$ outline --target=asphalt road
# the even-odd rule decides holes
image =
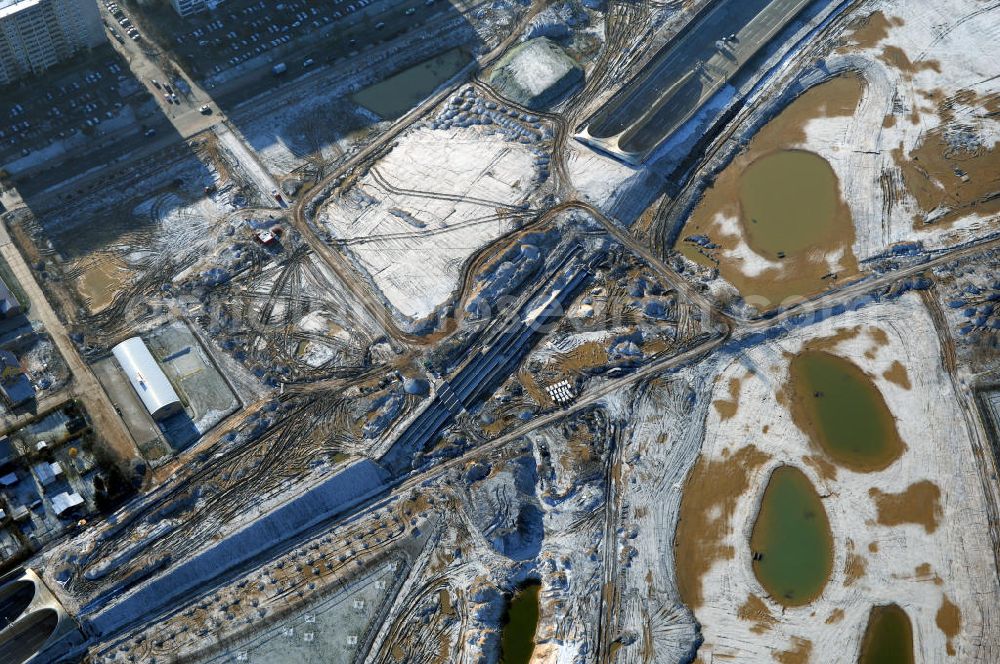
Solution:
[[[527,434],[591,407],[608,395],[624,389],[636,382],[700,360],[723,344],[733,332],[743,333],[778,326],[791,316],[812,311],[846,301],[869,290],[894,283],[899,280],[961,256],[983,251],[1000,243],[994,239],[941,255],[926,263],[843,287],[820,296],[772,319],[747,321],[729,320],[730,331],[701,342],[694,347],[675,356],[655,360],[626,376],[608,380],[587,390],[576,402],[564,410],[557,410],[537,418],[500,437],[482,444],[457,457],[447,460],[432,468],[395,481],[395,485],[381,496],[364,502],[341,519],[363,512],[373,503],[382,501],[387,495],[400,495],[452,470],[462,468],[468,461],[498,452]],[[620,241],[645,259],[675,287],[689,298],[722,318],[712,302],[685,279],[675,273],[612,221],[584,203],[567,203],[589,211]],[[354,157],[313,190],[319,192],[335,178],[377,156],[380,150],[431,108],[452,92],[454,86],[450,86],[393,124],[391,129],[371,146]],[[319,254],[350,273],[342,275],[352,288],[358,285],[352,266],[344,264],[342,257],[313,235],[305,221],[303,212],[310,199],[306,198],[296,205],[295,214],[297,225]],[[379,320],[385,320],[387,314],[380,301],[365,290],[357,293],[374,311],[381,312]],[[0,249],[5,257],[12,246],[4,231],[0,238]],[[44,302],[40,289],[34,284],[32,299],[40,298]],[[505,44],[490,56],[498,55],[509,43]]]
[[[715,42],[724,38],[746,24],[774,0],[719,0],[693,25],[689,25],[678,38],[671,42],[596,115],[589,124],[589,132],[596,137],[609,137],[623,132],[682,77],[700,62],[705,62],[716,53]]]
[[[687,120],[785,25],[797,15],[812,0],[720,0],[676,40],[667,45],[650,63],[591,120],[586,130],[595,138],[609,138],[620,135],[620,150],[645,154]],[[725,41],[721,49],[717,45],[734,33],[737,39]]]

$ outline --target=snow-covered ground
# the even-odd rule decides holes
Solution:
[[[1000,137],[1000,119],[988,112],[986,100],[1000,93],[999,69],[993,45],[1000,36],[1000,6],[971,0],[945,0],[933,3],[884,0],[867,4],[859,18],[873,12],[867,23],[846,31],[843,44],[827,62],[830,68],[847,67],[859,70],[866,81],[866,92],[857,112],[846,128],[841,118],[819,118],[807,123],[802,147],[817,152],[831,163],[839,178],[856,226],[855,254],[860,261],[884,251],[887,246],[900,241],[919,240],[929,247],[950,245],[968,238],[969,232],[997,226],[995,215],[966,212],[951,224],[922,224],[923,219],[939,217],[945,212],[922,210],[900,174],[899,162],[949,123],[949,114],[965,127],[967,138],[975,143],[974,150],[995,150]],[[942,193],[961,184],[960,174],[930,172],[931,180]],[[990,177],[989,173],[969,172],[972,178]],[[961,91],[970,91],[971,95],[955,95]]]
[[[927,3],[875,0],[839,17],[832,32],[818,35],[807,48],[782,61],[751,95],[733,136],[704,164],[697,185],[684,192],[672,215],[676,225],[684,224],[677,247],[693,260],[696,252],[721,260],[718,278],[703,269],[700,276],[721,297],[730,297],[734,288],[750,300],[758,294],[765,296],[764,309],[789,296],[807,295],[825,289],[825,274],[838,273],[841,278],[867,270],[865,261],[881,255],[898,242],[920,242],[927,250],[955,246],[999,230],[996,174],[1000,168],[1000,124],[995,113],[1000,95],[996,60],[987,44],[997,31],[1000,5],[962,0]],[[843,212],[838,211],[836,243],[813,244],[812,275],[791,262],[770,260],[745,242],[745,223],[735,194],[731,191],[751,162],[776,150],[807,150],[828,161],[837,179]],[[700,233],[722,248],[694,242]],[[844,82],[847,78],[860,81],[860,95]]]
[[[706,642],[701,650],[704,661],[733,657],[740,661],[769,661],[778,651],[811,651],[815,662],[855,662],[871,606],[897,602],[908,614],[914,629],[914,646],[923,661],[996,662],[997,604],[1000,594],[983,493],[961,400],[971,397],[957,394],[941,363],[942,351],[932,321],[916,294],[908,294],[896,302],[849,313],[744,352],[719,375],[712,399],[725,402],[736,397],[737,407],[709,409],[702,461],[721,463],[754,446],[761,454],[759,462],[744,465],[749,489],[738,496],[728,523],[724,523],[720,546],[732,546],[733,558],[713,561],[700,580],[702,603],[694,609]],[[804,460],[819,452],[793,422],[785,399],[779,396],[786,379],[790,356],[807,344],[822,340],[833,353],[849,358],[870,376],[884,397],[907,448],[899,459],[880,472],[859,473]],[[804,607],[785,608],[770,600],[753,572],[748,541],[769,474],[780,464],[791,464],[805,473],[820,494],[834,537],[834,570],[820,597]],[[915,482],[930,480],[941,490],[936,528],[914,524],[882,525],[871,492],[900,494]],[[959,630],[950,637],[942,630],[939,612],[949,601],[960,609]],[[890,369],[897,360],[905,369],[905,380]]]
[[[517,226],[510,213],[526,203],[534,188],[537,153],[524,143],[510,141],[498,133],[489,134],[474,128],[457,128],[446,132],[423,127],[408,133],[344,195],[334,199],[321,211],[320,222],[331,232],[333,242],[344,246],[397,312],[410,321],[428,317],[453,294],[466,259],[483,246]]]
[[[569,178],[578,198],[596,207],[606,214],[629,224],[644,209],[653,202],[662,190],[663,180],[651,169],[631,166],[594,150],[573,139],[567,142],[565,160]]]
[[[277,189],[277,183],[265,169],[256,154],[250,150],[245,142],[238,137],[227,127],[223,125],[217,125],[216,132],[220,145],[224,147],[241,166],[260,192],[269,193]]]
[[[593,627],[599,619],[600,610],[601,558],[599,554],[604,539],[599,529],[578,527],[581,515],[598,511],[604,496],[604,468],[599,455],[603,445],[600,416],[579,421],[571,434],[578,437],[571,441],[567,437],[570,427],[549,427],[532,434],[533,449],[543,476],[539,485],[542,494],[546,537],[538,555],[537,570],[542,580],[540,620],[535,638],[537,644],[532,661],[542,664],[577,661],[593,651],[597,634]],[[581,455],[577,446],[580,442],[593,444],[593,454]],[[554,452],[550,461],[544,457],[542,450]]]

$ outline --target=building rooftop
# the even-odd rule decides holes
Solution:
[[[34,473],[44,487],[53,483],[62,473],[62,469],[59,463],[39,462],[33,466]]]
[[[14,449],[13,445],[8,437],[0,438],[0,464],[4,464],[14,459],[19,456],[18,452]]]
[[[20,11],[39,4],[41,0],[0,0],[0,19],[16,13]]]
[[[56,513],[60,515],[70,510],[83,504],[83,499],[77,492],[69,493],[63,492],[53,497],[51,502]]]
[[[114,347],[112,353],[127,376],[133,387],[150,414],[155,418],[171,414],[180,409],[180,400],[172,385],[140,337],[132,337]]]
[[[35,396],[34,388],[23,371],[17,358],[12,352],[0,349],[0,391],[11,406],[17,406],[29,400]]]
[[[4,280],[0,277],[0,317],[13,316],[21,312],[20,304]]]

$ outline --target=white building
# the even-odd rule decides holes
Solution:
[[[52,497],[52,506],[57,515],[61,516],[68,511],[85,504],[83,499],[77,492],[63,492]]]
[[[0,0],[0,85],[5,85],[29,74],[37,74],[83,50],[102,44],[106,39],[96,0]]]
[[[183,410],[182,404],[172,385],[140,337],[133,337],[113,347],[112,353],[127,376],[150,415],[157,420],[166,418]]]
[[[43,487],[51,486],[63,473],[61,466],[58,462],[50,463],[42,461],[34,465],[33,468],[35,475]]]
[[[182,16],[187,16],[209,10],[214,10],[222,0],[171,0],[171,4],[177,13]]]

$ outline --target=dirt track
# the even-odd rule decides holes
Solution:
[[[31,302],[31,316],[41,322],[52,339],[73,375],[70,391],[73,396],[82,402],[93,423],[95,429],[118,458],[122,467],[141,456],[122,419],[117,415],[109,398],[88,366],[84,363],[63,324],[50,305],[29,267],[13,242],[5,224],[0,223],[0,253],[7,262]]]

